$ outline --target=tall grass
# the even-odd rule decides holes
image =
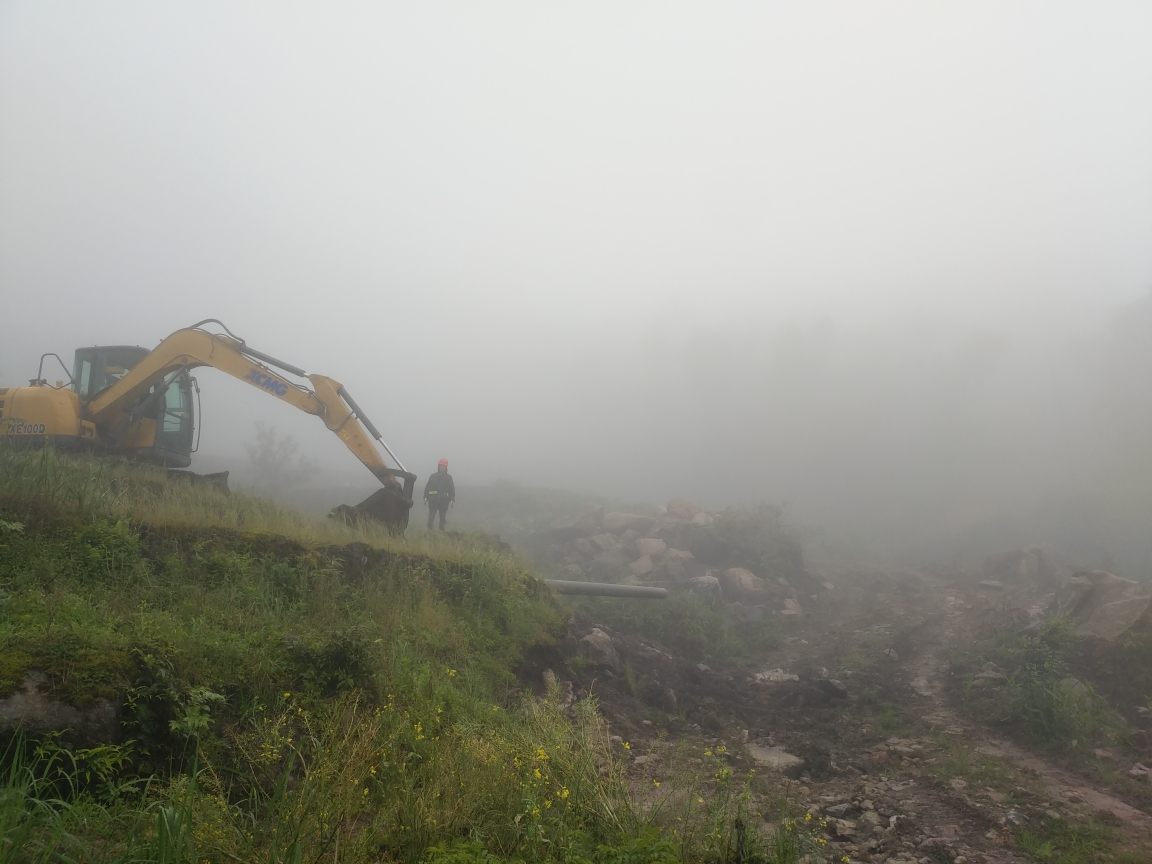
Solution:
[[[414,540],[308,517],[250,496],[224,494],[144,466],[52,452],[0,452],[0,699],[38,672],[46,695],[85,711],[99,699],[120,700],[122,742],[82,741],[74,731],[13,740],[0,762],[0,862],[340,862],[485,860],[631,862],[722,860],[743,848],[749,861],[792,862],[800,845],[761,820],[780,810],[766,781],[734,776],[718,753],[698,772],[685,760],[671,773],[637,789],[592,699],[581,701],[571,717],[555,700],[523,697],[511,671],[529,649],[547,649],[562,633],[563,608],[520,564],[482,544],[436,537]]]
[[[395,535],[379,524],[368,521],[354,523],[303,513],[275,501],[242,492],[225,493],[216,486],[170,475],[165,469],[128,460],[85,453],[64,452],[51,447],[30,451],[0,443],[0,504],[34,503],[89,519],[103,517],[132,519],[154,527],[221,528],[256,534],[278,535],[309,546],[342,545],[357,542],[376,548],[415,554],[460,555],[475,551],[478,544],[469,536],[432,534]]]

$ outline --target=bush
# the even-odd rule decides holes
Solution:
[[[1123,719],[1095,692],[1090,683],[1069,677],[1069,667],[1082,651],[1082,638],[1066,618],[1057,618],[1045,622],[1034,632],[1004,632],[988,647],[986,655],[1010,672],[1006,686],[996,691],[969,689],[969,696],[981,712],[991,719],[1018,727],[1032,740],[1045,747],[1076,750],[1117,743],[1126,734]]]

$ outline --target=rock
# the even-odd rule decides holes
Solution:
[[[605,532],[618,535],[623,533],[631,527],[632,521],[635,518],[633,514],[616,512],[605,514],[601,522],[601,529]]]
[[[973,686],[1002,686],[1006,684],[1008,680],[1006,675],[998,672],[984,671],[976,674],[973,678]]]
[[[647,536],[662,539],[670,546],[681,544],[684,523],[667,517],[663,517],[655,522],[647,533]]]
[[[890,660],[894,661],[898,661],[899,657],[898,653],[894,649],[891,648],[884,650],[883,655]]]
[[[764,581],[749,571],[743,568],[730,568],[722,572],[719,578],[721,589],[725,598],[729,602],[742,602],[750,604],[765,603],[769,598]]]
[[[1003,590],[1004,586],[1001,582],[994,580],[984,580],[979,582],[979,586],[986,588],[998,590]]]
[[[1128,772],[1130,776],[1141,778],[1146,778],[1151,773],[1149,768],[1140,763],[1136,762]]]
[[[961,778],[954,778],[949,781],[950,785],[953,789],[958,791],[963,789],[967,787],[967,782]]]
[[[633,764],[638,765],[644,765],[649,760],[649,756],[645,755],[636,755],[633,760]]]
[[[585,538],[578,538],[572,543],[573,548],[580,554],[586,557],[591,557],[596,553],[597,549]]]
[[[592,536],[591,542],[594,547],[604,552],[609,552],[616,551],[620,545],[618,538],[611,534],[607,533],[603,533]]]
[[[566,566],[564,569],[565,574],[571,576],[576,579],[581,579],[585,574],[583,568],[578,565],[573,563]]]
[[[705,596],[710,599],[715,600],[721,597],[721,583],[715,576],[706,575],[690,579],[688,583],[689,589],[693,594]]]
[[[852,803],[843,803],[825,806],[823,812],[836,818],[844,818],[852,812],[854,808]]]
[[[702,526],[708,523],[710,520],[707,514],[702,511],[697,511],[690,519],[691,523],[698,526]]]
[[[700,509],[684,499],[674,498],[669,501],[667,505],[667,513],[671,516],[687,521],[692,519]]]
[[[983,580],[1009,583],[1018,582],[1031,583],[1049,590],[1071,574],[1070,569],[1059,562],[1050,546],[1041,545],[1023,549],[1013,550],[989,555],[984,560],[981,573]]]
[[[614,512],[604,516],[600,526],[604,532],[620,535],[629,530],[633,530],[639,535],[645,534],[652,526],[656,520],[652,517],[635,514]]]
[[[756,744],[747,744],[746,749],[749,755],[758,766],[782,772],[790,768],[795,768],[801,766],[804,760],[786,752],[782,747],[774,746],[764,746]]]
[[[694,560],[694,556],[691,552],[687,551],[669,548],[664,553],[666,559]]]
[[[844,699],[848,698],[848,689],[842,682],[836,679],[824,679],[816,682],[816,686],[827,695],[834,699]]]
[[[869,832],[881,824],[882,818],[875,810],[867,810],[858,818],[858,826],[864,830]]]
[[[39,689],[48,682],[44,674],[34,671],[25,676],[22,688],[0,700],[0,731],[9,732],[18,729],[29,735],[40,735],[56,732],[66,732],[71,744],[92,745],[119,743],[121,736],[119,702],[97,697],[85,709],[79,709],[55,698]]]
[[[857,831],[857,824],[855,821],[843,819],[834,819],[829,822],[829,826],[837,838],[848,839],[854,837]]]
[[[732,603],[727,605],[730,614],[738,621],[752,621],[761,620],[771,614],[770,609],[765,605],[746,605],[739,603]]]
[[[599,552],[587,566],[586,571],[589,577],[594,581],[609,582],[618,580],[623,574],[629,563],[627,558],[617,552]]]
[[[791,681],[800,681],[799,676],[777,668],[753,674],[756,681],[770,683],[777,683]]]
[[[564,542],[572,541],[581,537],[586,537],[599,531],[603,515],[603,509],[601,505],[595,504],[587,504],[579,516],[562,521],[553,527],[550,533],[553,539]]]
[[[1027,823],[1026,817],[1017,811],[1013,810],[1009,810],[1001,819],[1001,824],[1007,827],[1020,827]]]
[[[803,614],[802,609],[797,601],[787,597],[784,601],[784,608],[780,612],[785,615],[799,616]]]
[[[633,575],[640,576],[650,573],[653,569],[654,565],[649,555],[646,554],[629,564],[629,570]]]
[[[678,714],[678,701],[675,692],[670,688],[666,688],[661,695],[661,706],[662,710],[669,714],[674,715]]]
[[[638,554],[645,556],[650,556],[655,557],[664,553],[667,548],[667,545],[664,540],[652,538],[643,538],[637,540],[635,544]]]
[[[1075,624],[1078,632],[1111,640],[1152,618],[1152,583],[1129,580],[1104,571],[1090,571],[1076,574],[1066,580],[1057,591],[1052,610],[1053,615],[1069,617]]]
[[[610,670],[615,674],[619,674],[620,662],[610,636],[598,628],[594,628],[590,633],[578,641],[581,656],[594,666]]]

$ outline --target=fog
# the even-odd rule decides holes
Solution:
[[[1079,561],[1145,577],[1152,566],[1152,114],[1152,8],[1145,3],[473,4],[102,3],[0,3],[0,378],[8,386],[33,378],[40,353],[94,344],[146,344],[206,317],[220,318],[254,347],[345,383],[408,468],[424,476],[446,455],[459,485],[506,480],[637,500],[685,496],[710,507],[784,501],[797,522],[824,529],[830,543],[940,559],[1031,542],[1050,542]],[[200,370],[203,416],[199,471],[239,461],[259,419],[296,438],[333,478],[359,477],[355,460],[318,422],[214,370]]]

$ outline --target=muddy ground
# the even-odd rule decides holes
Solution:
[[[1061,860],[1059,855],[1032,857],[1020,846],[1022,833],[1041,840],[1062,826],[1086,825],[1106,839],[1111,851],[1094,860],[1152,861],[1152,820],[1147,813],[1150,796],[1134,784],[1132,752],[1097,751],[1094,764],[1029,745],[1012,730],[980,723],[966,705],[971,670],[953,668],[956,649],[1001,626],[1021,626],[1041,611],[1035,600],[977,584],[972,579],[908,570],[868,568],[831,573],[834,589],[804,600],[804,615],[780,620],[780,643],[741,668],[715,669],[675,654],[655,642],[611,629],[579,614],[569,623],[570,645],[597,626],[609,635],[620,662],[615,671],[579,662],[561,663],[555,674],[571,683],[576,697],[593,692],[611,723],[631,783],[652,801],[691,770],[707,776],[717,764],[729,766],[739,779],[755,769],[753,810],[772,821],[783,812],[825,820],[826,859],[871,862],[1003,862]],[[753,673],[774,669],[799,680],[757,681]]]

